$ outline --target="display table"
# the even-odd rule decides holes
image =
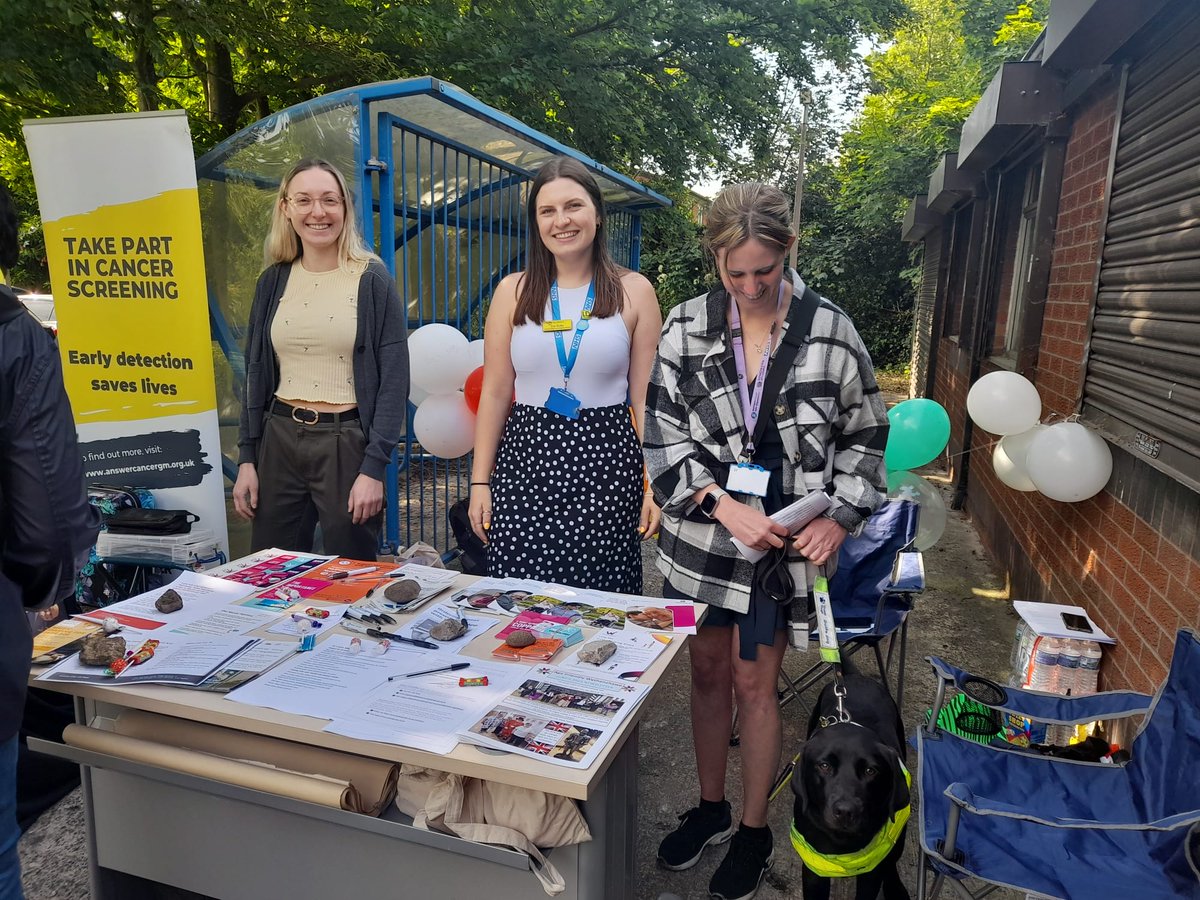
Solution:
[[[225,900],[325,898],[365,893],[381,897],[486,898],[530,898],[544,895],[526,854],[413,827],[394,807],[380,819],[55,743],[30,740],[31,749],[81,764],[93,899],[154,897],[154,881]],[[650,697],[634,711],[588,769],[575,769],[461,743],[448,756],[322,732],[325,721],[241,704],[216,694],[157,685],[114,687],[81,683],[35,682],[38,687],[75,695],[76,722],[106,730],[123,709],[136,709],[389,761],[407,763],[557,794],[577,800],[592,832],[592,841],[546,853],[567,882],[565,900],[615,900],[634,897],[638,722]],[[686,641],[681,637],[671,642],[641,678],[652,694]],[[464,657],[488,658],[506,621],[500,619],[463,651]],[[440,603],[476,579],[465,575],[429,605]],[[400,624],[422,611],[398,618]]]

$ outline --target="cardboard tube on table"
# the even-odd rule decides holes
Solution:
[[[126,709],[117,720],[115,730],[120,734],[232,759],[251,762],[290,772],[323,776],[348,785],[342,808],[373,816],[379,816],[395,795],[399,766],[394,763],[295,742],[138,710]]]
[[[127,736],[71,723],[64,731],[63,740],[68,745],[158,767],[335,808],[343,808],[343,797],[349,785],[325,777],[293,773]]]

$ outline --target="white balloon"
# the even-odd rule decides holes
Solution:
[[[408,401],[415,407],[419,408],[421,404],[430,394],[422,388],[418,386],[414,383],[410,383]]]
[[[1028,379],[1016,373],[1002,370],[990,373],[978,379],[970,388],[967,398],[967,410],[973,422],[985,431],[998,435],[1018,434],[1032,428],[1041,418],[1041,400],[1035,387]]]
[[[421,403],[415,414],[413,422],[414,435],[425,451],[441,458],[458,458],[471,451],[474,443],[475,416],[470,410],[462,393],[457,391],[450,394],[438,394],[430,396]]]
[[[924,551],[934,546],[943,534],[947,521],[947,514],[944,500],[940,491],[924,478],[909,471],[888,472],[888,498],[913,501],[919,506],[917,531],[913,543],[917,549]]]
[[[1038,424],[1024,432],[1003,436],[996,446],[993,453],[993,468],[999,480],[1007,486],[1016,490],[1026,492],[1036,491],[1037,487],[1028,475],[1027,460],[1029,446],[1036,436],[1050,426]]]
[[[470,368],[469,372],[484,365],[484,347],[485,341],[481,339],[470,341],[468,351],[470,355]]]
[[[411,384],[430,395],[447,395],[462,388],[466,378],[472,369],[467,338],[455,328],[442,323],[432,323],[420,327],[409,336],[408,342]]]
[[[1026,467],[1030,478],[1040,492],[1051,499],[1066,502],[1078,502],[1094,496],[1107,484],[1112,470],[1112,458],[1110,448],[1101,437],[1078,422],[1063,422],[1048,427],[1034,437],[1029,446],[1026,458]]]

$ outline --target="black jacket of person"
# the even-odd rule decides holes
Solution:
[[[75,577],[98,533],[100,515],[87,503],[82,464],[70,405],[64,388],[61,364],[54,340],[6,287],[0,284],[0,743],[12,737],[20,727],[33,638],[25,611],[48,607],[72,593]]]

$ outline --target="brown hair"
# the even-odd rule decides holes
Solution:
[[[302,243],[284,212],[291,181],[301,172],[316,168],[329,173],[336,181],[343,199],[343,225],[338,241],[338,264],[345,268],[350,262],[365,263],[377,258],[365,244],[358,229],[357,220],[346,180],[337,168],[326,160],[318,158],[306,158],[297,163],[280,183],[267,240],[264,249],[264,261],[266,266],[292,262],[302,254]]]
[[[624,291],[620,281],[622,270],[610,256],[603,225],[605,217],[603,199],[595,179],[582,164],[570,157],[557,157],[540,169],[530,188],[527,203],[527,226],[529,235],[526,266],[518,281],[516,306],[513,319],[514,327],[529,321],[540,324],[543,320],[546,301],[557,274],[554,257],[542,241],[537,226],[537,198],[542,186],[558,178],[569,178],[584,188],[596,210],[597,226],[592,248],[593,281],[595,285],[594,317],[603,318],[621,312],[624,302]]]
[[[707,216],[703,241],[704,247],[715,256],[718,250],[733,250],[752,239],[757,239],[782,251],[788,248],[790,239],[795,236],[791,222],[791,202],[781,190],[774,186],[758,182],[747,182],[727,186],[716,198]]]

